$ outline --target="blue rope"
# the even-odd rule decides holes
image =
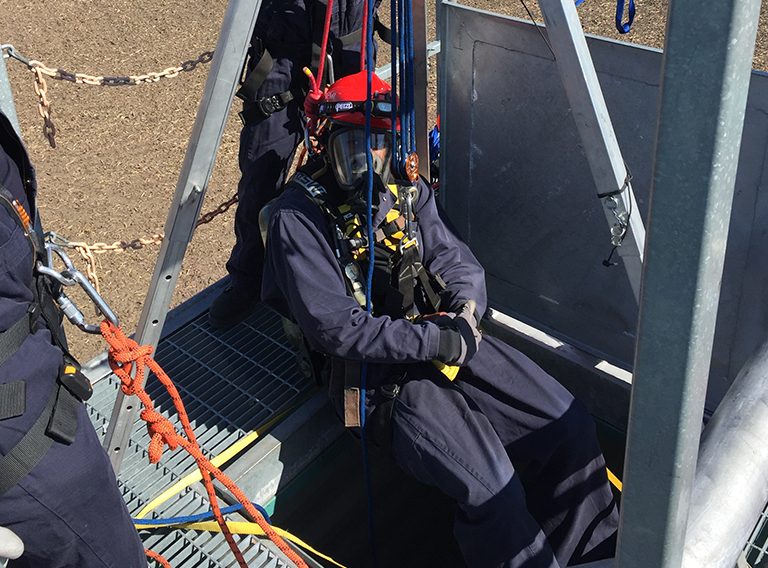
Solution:
[[[193,515],[174,517],[163,519],[133,519],[134,524],[143,525],[151,525],[182,524],[198,522],[208,520],[215,517],[212,511]],[[222,514],[232,513],[244,508],[240,503],[220,510]],[[271,525],[271,520],[266,510],[261,506],[255,503],[251,503],[258,510],[267,522]]]
[[[627,23],[622,23],[623,19],[624,7],[625,0],[617,0],[616,19],[615,18],[616,27],[619,33],[624,34],[628,33],[634,20],[636,10],[635,7],[634,0],[629,0],[628,11],[628,19]]]
[[[373,167],[371,141],[372,91],[372,76],[374,65],[372,51],[370,47],[366,51],[367,87],[365,129],[367,169],[367,195],[366,204],[367,208],[368,252],[369,260],[366,281],[366,311],[372,313],[372,301],[371,292],[373,276],[374,262],[373,217],[372,205],[373,193]],[[373,492],[371,479],[367,440],[365,432],[365,408],[368,367],[367,363],[363,363],[361,372],[360,409],[361,424],[360,431],[363,459],[364,474],[366,487],[368,510],[369,536],[373,567],[378,568],[375,536]],[[376,2],[369,0],[369,9],[366,34],[368,46],[373,45],[373,23]]]

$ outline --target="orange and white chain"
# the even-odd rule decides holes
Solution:
[[[164,238],[164,233],[157,233],[148,238],[137,238],[130,241],[116,241],[111,244],[100,242],[92,244],[81,242],[65,241],[65,246],[71,247],[77,250],[86,263],[86,275],[96,290],[100,293],[99,281],[96,272],[96,263],[94,254],[101,254],[109,252],[122,252],[128,249],[137,250],[149,245],[161,245]],[[236,193],[229,199],[214,209],[200,216],[196,224],[196,228],[204,224],[209,223],[217,216],[224,213],[231,207],[239,201]]]
[[[46,77],[79,84],[103,86],[137,85],[143,83],[154,83],[163,78],[172,78],[178,76],[182,71],[187,72],[194,70],[198,64],[211,62],[214,51],[205,51],[197,59],[185,61],[179,66],[169,67],[159,72],[152,72],[140,75],[118,76],[96,76],[79,73],[73,73],[60,69],[51,68],[36,60],[28,60],[18,54],[10,44],[3,44],[0,48],[7,49],[9,57],[14,57],[28,66],[35,76],[34,90],[39,99],[38,111],[44,121],[43,132],[52,148],[55,148],[55,140],[56,128],[51,119],[50,103],[47,98],[47,88]]]

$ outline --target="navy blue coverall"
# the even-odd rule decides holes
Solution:
[[[245,105],[263,97],[275,95],[291,90],[295,95],[285,108],[271,115],[248,122],[240,132],[239,163],[241,178],[238,185],[238,205],[235,216],[236,241],[226,266],[232,285],[244,294],[258,297],[261,285],[264,250],[258,223],[258,215],[264,205],[278,195],[292,161],[295,149],[303,139],[303,125],[302,120],[304,96],[301,91],[307,92],[309,83],[302,71],[303,66],[310,67],[314,25],[322,31],[323,21],[312,21],[317,14],[314,7],[320,0],[265,0],[260,10],[254,35],[262,40],[274,59],[274,65],[261,86]],[[334,0],[330,33],[331,39],[341,37],[361,29],[364,12],[363,0]],[[360,70],[360,43],[356,42],[333,54],[336,79]],[[258,57],[250,57],[248,67],[251,72],[258,61]]]
[[[75,442],[69,445],[55,441],[39,463],[16,485],[0,497],[0,524],[14,531],[24,542],[26,552],[18,559],[10,562],[10,567],[51,568],[83,568],[100,567],[143,568],[147,566],[144,550],[117,485],[111,464],[97,437],[84,405],[79,404]],[[55,385],[63,354],[51,341],[51,334],[41,319],[40,330],[27,337],[23,344],[0,368],[0,384],[21,380],[26,381],[26,407],[23,415],[0,420],[0,455],[5,455],[15,446],[41,414]],[[0,331],[6,330],[26,313],[33,299],[31,284],[34,258],[23,230],[4,208],[0,208]],[[36,186],[33,169],[23,146],[6,117],[0,112],[0,181],[34,219]]]
[[[367,363],[367,417],[382,399],[377,387],[393,373],[405,372],[405,379],[393,408],[391,428],[394,459],[406,473],[423,482],[439,488],[459,503],[454,530],[468,567],[558,568],[613,557],[619,519],[592,421],[586,407],[522,353],[485,334],[477,352],[452,383],[430,362],[438,356],[440,328],[432,322],[413,324],[407,320],[369,314],[348,294],[323,214],[302,189],[288,186],[271,210],[262,299],[298,323],[313,349],[334,357]],[[416,204],[419,248],[426,269],[441,275],[447,286],[442,306],[456,306],[473,298],[481,315],[486,308],[485,271],[439,211],[432,190],[421,180]],[[374,199],[378,204],[373,227],[378,225],[392,205],[392,195],[383,194]],[[324,175],[321,184],[332,194],[333,175]]]

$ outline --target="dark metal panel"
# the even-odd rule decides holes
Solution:
[[[614,254],[611,260],[620,264],[607,268],[602,264],[611,251],[606,223],[553,55],[533,24],[447,2],[443,4],[444,21],[440,76],[444,86],[441,115],[441,200],[453,222],[486,268],[490,305],[629,370],[633,362],[638,309],[620,259]],[[716,334],[708,406],[712,411],[740,369],[768,333],[768,300],[762,290],[768,278],[768,264],[759,260],[768,254],[768,235],[762,228],[768,224],[768,181],[764,167],[768,145],[768,75],[753,72],[728,245]],[[658,50],[589,36],[588,42],[623,155],[633,175],[632,183],[644,221],[647,215],[662,54]]]
[[[528,23],[447,4],[448,36],[443,43],[449,77],[447,111],[443,113],[445,148],[444,198],[446,209],[487,270],[491,305],[567,339],[572,343],[628,366],[632,359],[637,306],[623,266],[602,266],[611,251],[608,230],[554,58],[536,28]],[[643,215],[647,207],[654,120],[636,122],[627,134],[626,121],[654,108],[659,82],[648,67],[658,53],[612,44],[609,56],[594,60],[621,147],[634,178],[633,185]],[[603,59],[612,59],[621,48],[638,57],[607,74],[603,70]],[[629,135],[638,145],[622,143]],[[637,69],[639,80],[627,76]],[[595,39],[588,40],[593,53]],[[452,151],[464,159],[452,159]]]

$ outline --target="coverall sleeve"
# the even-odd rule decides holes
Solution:
[[[448,219],[436,200],[432,189],[422,181],[419,186],[419,196],[417,203],[418,218],[421,242],[420,247],[424,266],[434,274],[439,274],[447,286],[442,295],[441,310],[450,311],[469,300],[476,301],[476,313],[481,317],[487,308],[487,296],[484,269]]]
[[[374,317],[359,306],[353,298],[347,295],[345,280],[331,246],[320,211],[308,199],[303,198],[312,210],[301,210],[284,204],[272,215],[267,243],[266,292],[264,299],[269,302],[267,295],[278,289],[288,308],[312,346],[322,352],[345,359],[373,363],[409,363],[434,360],[438,353],[440,329],[430,322],[414,324],[404,319],[393,320],[387,316]]]

